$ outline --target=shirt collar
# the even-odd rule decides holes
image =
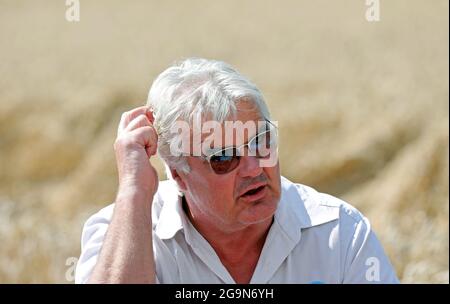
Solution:
[[[178,193],[175,181],[171,180],[167,180],[159,183],[157,194],[157,198],[154,202],[153,214],[155,214],[155,208],[161,207],[159,217],[158,219],[153,218],[153,222],[157,221],[155,229],[156,235],[161,239],[169,239],[175,236],[175,234],[185,226],[182,217],[185,216],[181,202],[181,197]]]
[[[284,177],[281,177],[281,198],[275,215],[275,219],[278,223],[283,231],[293,240],[299,241],[301,229],[304,229],[319,225],[338,219],[339,215],[339,208],[329,207],[323,203],[318,192],[312,188],[304,185],[293,183]]]

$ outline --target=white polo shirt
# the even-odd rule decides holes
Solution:
[[[320,193],[309,187],[293,183],[282,177],[282,191],[281,198],[255,270],[250,283],[399,283],[394,270],[373,231],[368,220],[357,210],[343,201],[332,196]],[[174,181],[161,181],[157,193],[154,197],[152,216],[153,222],[153,246],[156,265],[157,282],[162,283],[224,283],[231,284],[235,282],[211,246],[193,226],[183,211]],[[76,268],[76,283],[83,283],[87,281],[96,263],[113,211],[112,204],[89,218],[84,226],[82,236],[82,252]]]

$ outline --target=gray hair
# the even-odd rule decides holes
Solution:
[[[189,174],[190,169],[184,157],[171,155],[170,146],[173,141],[178,139],[179,134],[171,132],[171,127],[177,120],[183,120],[192,124],[193,120],[211,115],[213,120],[223,123],[226,118],[236,114],[236,105],[239,101],[246,100],[254,103],[261,115],[270,120],[270,114],[262,94],[254,84],[229,65],[221,61],[198,58],[189,58],[185,60],[175,64],[164,71],[155,79],[149,91],[147,105],[153,109],[155,120],[154,125],[158,135],[158,154],[164,160],[166,167],[166,174],[171,177],[168,166]]]

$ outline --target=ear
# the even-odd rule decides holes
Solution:
[[[179,174],[177,170],[171,167],[169,167],[172,178],[176,181],[179,189],[183,192],[187,191],[187,188],[183,178],[183,173]]]

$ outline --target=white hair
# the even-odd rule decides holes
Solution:
[[[169,167],[189,173],[190,169],[184,157],[171,155],[170,146],[173,141],[178,139],[179,134],[171,132],[171,127],[177,120],[183,120],[192,125],[193,120],[209,115],[221,124],[228,117],[236,115],[236,104],[242,100],[253,102],[263,117],[270,119],[270,114],[262,94],[254,84],[229,65],[221,61],[198,58],[189,58],[185,60],[175,64],[164,71],[155,79],[149,91],[147,105],[153,109],[155,120],[154,125],[158,135],[158,153],[165,163],[166,167],[166,174],[171,178]]]

